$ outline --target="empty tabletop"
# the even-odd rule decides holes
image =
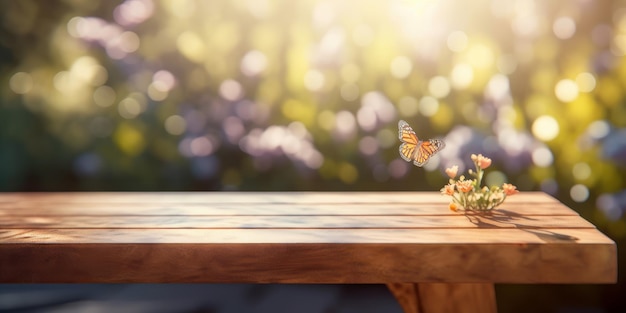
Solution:
[[[145,192],[141,193],[98,192],[90,193],[0,193],[0,283],[32,282],[76,282],[85,283],[118,282],[358,283],[423,282],[468,283],[612,283],[617,279],[616,244],[572,210],[544,193],[524,192],[509,198],[499,209],[490,214],[465,214],[448,210],[447,198],[435,192]]]

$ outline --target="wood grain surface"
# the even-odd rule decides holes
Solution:
[[[617,267],[615,243],[572,210],[544,193],[524,192],[509,198],[499,211],[485,215],[466,215],[448,210],[448,199],[435,192],[252,192],[176,192],[127,193],[98,192],[90,193],[0,193],[0,282],[233,282],[256,283],[284,282],[295,283],[478,283],[615,283]]]

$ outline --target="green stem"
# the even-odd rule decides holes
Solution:
[[[483,171],[478,165],[476,166],[477,172],[477,188],[481,189],[481,185],[483,176]]]
[[[459,204],[461,204],[461,200],[460,202],[459,198],[457,198],[455,194],[457,193],[453,193],[452,198],[453,198],[453,202],[455,202]]]

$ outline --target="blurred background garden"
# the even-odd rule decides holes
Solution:
[[[622,247],[626,240],[626,62],[626,1],[441,0],[341,1],[309,0],[217,0],[213,1],[153,0],[100,1],[82,0],[0,0],[0,191],[131,191],[384,190],[438,191],[448,180],[442,169],[453,164],[462,164],[462,173],[471,166],[470,153],[481,153],[494,159],[486,184],[514,183],[521,191],[538,190],[551,194],[587,218]],[[564,308],[581,308],[588,312],[614,311],[623,307],[624,284],[609,286],[498,286],[499,305],[503,312],[563,312]],[[446,148],[421,169],[398,157],[397,120],[408,121],[421,139],[438,138],[446,141]],[[621,248],[619,261],[626,262]]]

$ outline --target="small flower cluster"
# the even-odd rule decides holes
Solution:
[[[457,211],[461,210],[468,211],[488,211],[492,210],[503,203],[506,197],[518,193],[516,186],[506,183],[501,187],[493,186],[489,188],[485,186],[481,187],[481,184],[485,169],[491,165],[491,159],[480,155],[471,154],[471,158],[476,168],[475,172],[470,169],[468,174],[475,178],[467,180],[462,174],[457,181],[455,180],[458,170],[458,166],[453,166],[445,170],[446,174],[450,177],[449,183],[441,189],[441,193],[452,197],[452,201],[448,207],[453,211]]]

